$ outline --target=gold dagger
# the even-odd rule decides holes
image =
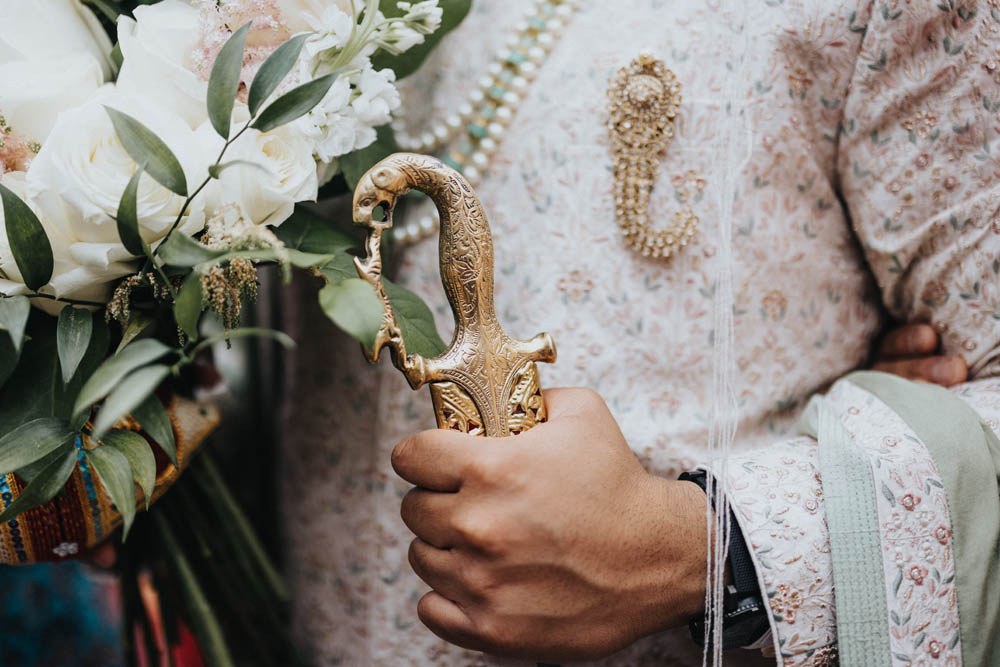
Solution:
[[[399,152],[377,163],[359,180],[353,197],[353,221],[368,228],[365,259],[354,258],[359,276],[373,286],[383,306],[383,319],[371,350],[365,350],[370,362],[377,362],[382,347],[389,346],[394,365],[403,372],[413,390],[428,382],[438,427],[493,437],[516,435],[547,419],[536,363],[556,361],[555,341],[545,332],[525,342],[509,337],[497,321],[493,299],[493,248],[491,232],[480,201],[465,177],[433,157]],[[383,283],[380,250],[382,232],[392,226],[392,212],[399,197],[414,189],[427,194],[436,204],[440,218],[439,262],[442,282],[456,321],[454,337],[447,351],[432,359],[408,352]],[[380,207],[387,213],[381,222],[373,219],[373,211]]]

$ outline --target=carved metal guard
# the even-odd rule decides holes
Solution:
[[[377,362],[382,347],[389,346],[395,366],[402,371],[414,390],[429,382],[438,427],[494,437],[515,435],[545,421],[547,416],[535,361],[554,362],[556,357],[555,341],[545,332],[525,342],[508,337],[497,320],[493,300],[493,240],[481,203],[464,176],[432,157],[399,152],[374,165],[357,184],[353,199],[354,223],[368,227],[365,259],[354,258],[359,275],[374,287],[383,306],[383,319],[372,349],[364,351],[370,362]],[[438,357],[429,358],[407,353],[399,326],[382,281],[381,234],[392,225],[392,215],[397,199],[413,189],[426,193],[436,204],[440,218],[440,270],[444,289],[457,323],[450,347]],[[385,220],[375,221],[372,213],[381,206],[385,212]]]

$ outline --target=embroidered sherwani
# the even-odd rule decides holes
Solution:
[[[830,552],[816,442],[791,430],[807,399],[863,363],[888,314],[901,321],[928,321],[941,331],[945,353],[964,356],[974,379],[955,390],[995,429],[1000,428],[1000,205],[1000,8],[996,0],[751,0],[725,11],[710,0],[590,0],[576,12],[521,102],[479,190],[496,238],[496,310],[506,330],[522,338],[547,329],[559,344],[559,361],[541,369],[544,386],[583,385],[602,393],[634,451],[652,473],[672,478],[705,462],[711,416],[715,299],[726,224],[730,231],[738,431],[724,486],[751,550],[769,609],[773,643],[767,650],[781,665],[824,664],[835,654],[837,635]],[[368,368],[356,346],[334,332],[312,305],[314,286],[304,286],[288,327],[300,342],[292,374],[282,478],[288,553],[298,627],[316,665],[477,665],[483,658],[437,640],[416,618],[416,600],[427,590],[406,564],[410,534],[399,519],[399,502],[408,487],[390,471],[389,452],[403,435],[434,426],[427,392],[413,392],[389,364]],[[922,442],[890,408],[854,384],[838,383],[827,400],[870,462],[876,490],[892,664],[962,663],[950,510],[933,459]],[[675,138],[664,154],[650,202],[650,218],[667,221],[680,206],[690,206],[702,222],[698,240],[669,261],[642,257],[627,248],[617,229],[604,104],[608,81],[643,48],[664,59],[684,87]],[[526,0],[479,0],[465,21],[402,88],[411,132],[449,113],[470,90],[529,4]],[[405,250],[396,275],[434,305],[442,332],[451,331],[450,314],[439,285],[436,242],[427,240]],[[684,629],[646,638],[602,663],[608,665],[699,664],[701,654]],[[728,174],[736,180],[731,205],[719,196]],[[749,653],[726,658],[735,665],[755,659]]]

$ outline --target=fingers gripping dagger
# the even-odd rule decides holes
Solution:
[[[371,350],[364,351],[370,362],[377,362],[382,348],[388,346],[395,366],[402,371],[413,389],[429,383],[438,427],[494,437],[515,435],[545,420],[547,416],[535,362],[554,362],[557,353],[551,336],[544,332],[525,342],[509,337],[497,321],[493,300],[493,240],[482,205],[468,182],[457,172],[433,157],[400,152],[383,159],[365,174],[356,186],[353,203],[354,223],[368,227],[365,258],[354,259],[359,275],[373,286],[383,306],[383,319]],[[449,348],[438,357],[428,358],[408,352],[382,280],[381,234],[392,225],[392,212],[399,197],[414,189],[425,193],[436,203],[441,223],[439,259],[443,286],[456,320],[455,334]],[[387,212],[384,221],[375,221],[372,212],[381,206]]]

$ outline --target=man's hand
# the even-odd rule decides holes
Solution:
[[[963,382],[967,379],[968,371],[965,362],[961,357],[937,355],[939,336],[929,324],[908,324],[890,331],[882,341],[878,348],[873,369],[898,375],[911,380],[918,380],[946,386],[950,386]]]
[[[631,451],[602,399],[589,389],[560,389],[545,392],[551,420],[513,438],[478,438],[447,430],[427,431],[401,441],[393,451],[392,465],[400,476],[417,486],[402,499],[402,519],[418,537],[410,544],[409,559],[414,570],[433,590],[418,603],[418,617],[437,635],[460,646],[502,656],[557,661],[593,659],[609,655],[645,635],[682,623],[703,609],[706,554],[705,494],[694,484],[663,480],[647,473]]]

